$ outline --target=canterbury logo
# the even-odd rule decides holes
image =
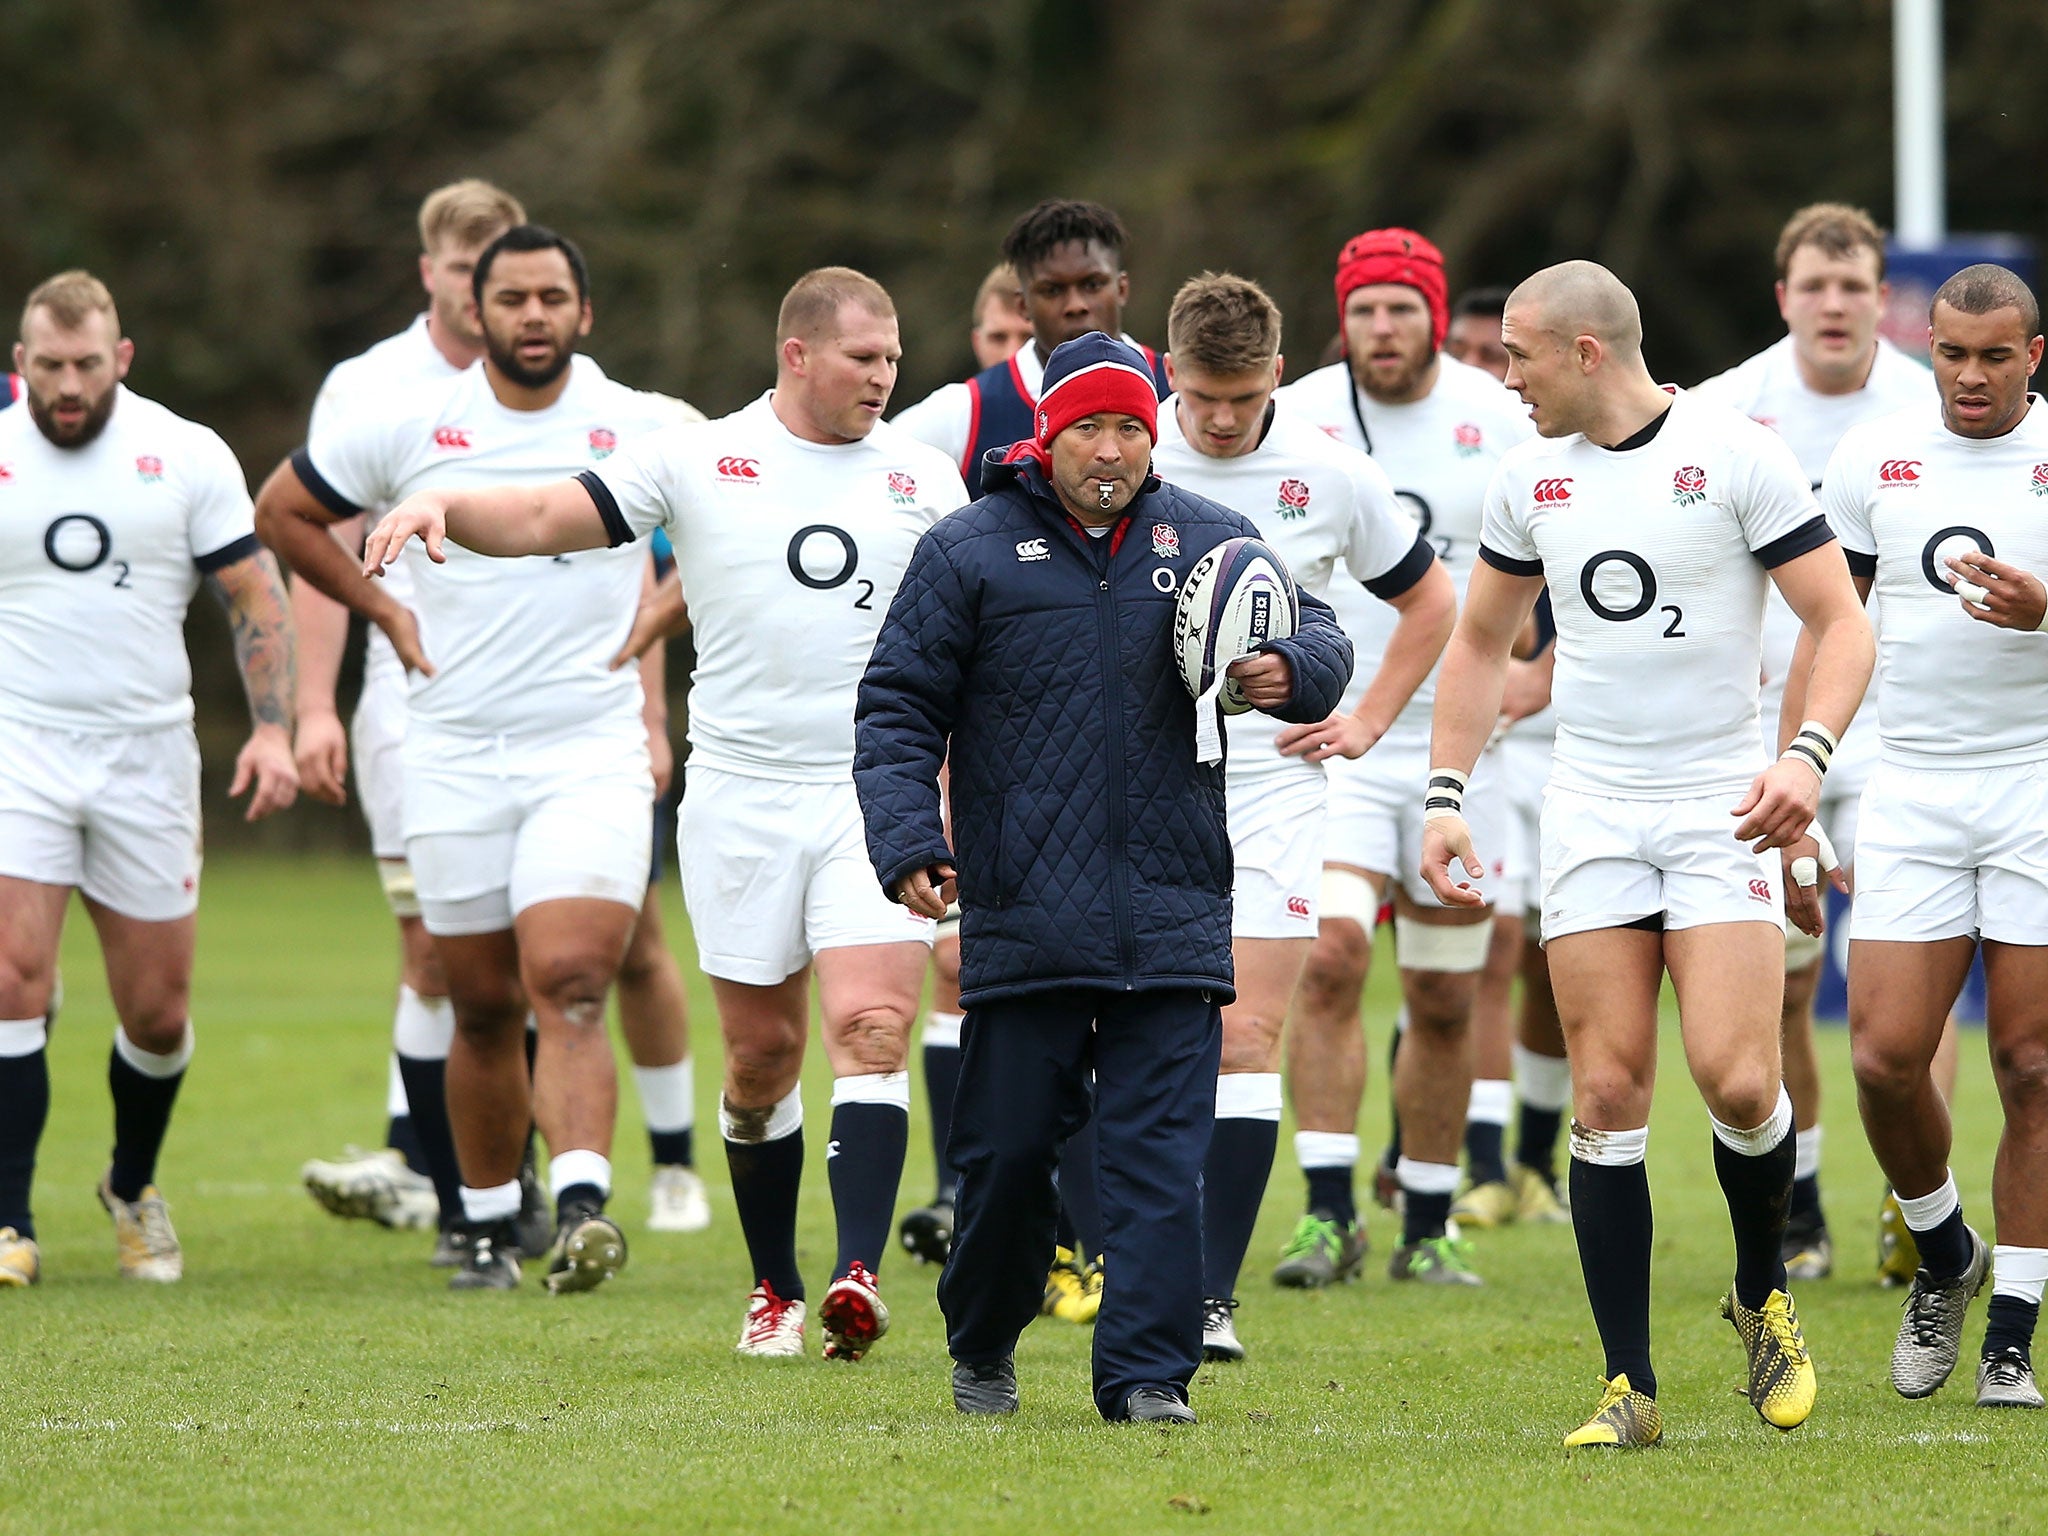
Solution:
[[[715,472],[722,478],[752,481],[759,478],[758,460],[751,458],[729,456],[718,459]]]
[[[1879,482],[1887,484],[1918,483],[1922,461],[1913,460],[1893,459],[1883,461],[1878,472]]]
[[[1759,902],[1770,903],[1773,898],[1771,887],[1767,881],[1761,878],[1749,880],[1748,887],[1750,896]]]
[[[1572,481],[1569,477],[1541,479],[1535,483],[1532,500],[1537,504],[1556,504],[1570,500]]]
[[[433,434],[434,447],[445,450],[467,450],[473,447],[472,437],[467,429],[449,426],[444,426],[436,429]]]
[[[1044,560],[1051,558],[1047,542],[1043,537],[1019,542],[1015,546],[1017,557],[1021,562]]]
[[[1301,895],[1287,898],[1286,907],[1289,916],[1302,919],[1308,919],[1312,914],[1309,900]]]

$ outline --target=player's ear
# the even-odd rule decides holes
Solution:
[[[581,303],[580,317],[576,335],[581,336],[586,336],[590,333],[593,323],[593,310],[590,302],[586,296]]]
[[[1781,319],[1787,318],[1787,285],[1782,279],[1774,282],[1774,294]],[[1888,291],[1888,285],[1881,284],[1879,297],[1881,305],[1885,295]]]
[[[12,349],[12,355],[13,371],[19,375],[26,375],[26,353],[25,346],[17,340]]]
[[[2036,334],[2028,343],[2028,372],[2031,376],[2039,367],[2042,360],[2044,348],[2044,336]]]
[[[1173,354],[1169,352],[1162,355],[1169,392],[1177,392],[1179,387]]]
[[[1276,389],[1280,386],[1284,376],[1284,354],[1276,354],[1273,367],[1273,384]]]
[[[115,374],[117,381],[125,378],[132,364],[134,353],[134,345],[131,339],[124,337],[117,341],[113,351]]]
[[[433,290],[433,259],[429,254],[422,252],[418,259],[418,265],[421,287],[431,294]]]
[[[807,349],[802,338],[793,336],[783,339],[779,350],[781,366],[794,375],[801,376],[807,371]]]

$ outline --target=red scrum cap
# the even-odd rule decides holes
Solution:
[[[1449,322],[1447,278],[1440,250],[1419,233],[1402,227],[1364,231],[1346,243],[1338,258],[1335,285],[1340,324],[1349,295],[1358,288],[1379,284],[1399,284],[1413,287],[1422,295],[1430,310],[1433,349],[1442,349]]]

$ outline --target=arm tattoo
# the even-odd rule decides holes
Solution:
[[[266,550],[205,577],[226,610],[230,621],[236,657],[255,725],[275,724],[288,732],[293,728],[293,704],[296,694],[296,658],[287,600],[275,557]]]

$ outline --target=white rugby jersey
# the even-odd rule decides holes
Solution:
[[[2002,437],[1980,441],[1948,431],[1938,405],[1918,407],[1849,430],[1827,468],[1821,499],[1856,574],[1873,578],[1884,612],[1875,688],[1882,758],[1914,768],[1981,768],[2048,759],[2048,636],[1989,626],[1966,615],[1947,578],[1946,559],[1974,548],[2040,576],[2048,573],[2048,407],[2034,394],[2020,424]]]
[[[332,367],[313,402],[308,438],[349,431],[364,418],[381,418],[393,400],[457,376],[461,371],[448,362],[431,340],[424,311],[405,329]],[[374,679],[398,682],[404,670],[382,629],[369,626],[365,684]],[[426,562],[424,552],[401,551],[383,575],[392,596],[407,607],[413,606],[412,561]],[[368,507],[372,524],[388,507],[380,504]]]
[[[1742,791],[1767,761],[1757,709],[1765,570],[1827,543],[1832,535],[1790,450],[1774,433],[1733,411],[1678,394],[1652,436],[1609,450],[1576,435],[1526,442],[1502,460],[1489,493],[1481,557],[1505,571],[1547,579],[1558,629],[1554,696],[1557,727],[1552,783],[1594,795],[1648,799]]]
[[[600,720],[638,718],[643,698],[636,669],[608,667],[630,630],[640,593],[645,551],[604,550],[500,560],[477,554],[448,540],[445,565],[413,556],[414,608],[434,678],[414,674],[409,682],[409,724],[473,737],[549,733]],[[611,382],[593,360],[578,355],[561,397],[543,411],[514,410],[497,401],[483,366],[387,402],[380,413],[336,414],[322,421],[292,462],[308,489],[334,511],[390,506],[417,490],[549,483],[603,461],[632,439],[678,421],[678,403]]]
[[[1862,388],[1844,395],[1825,395],[1809,388],[1799,374],[1792,339],[1789,335],[1743,363],[1696,386],[1696,397],[1734,408],[1778,432],[1791,447],[1811,485],[1818,491],[1830,457],[1848,428],[1911,407],[1938,407],[1938,395],[1930,369],[1880,338],[1870,374]],[[1764,626],[1762,724],[1768,742],[1774,744],[1787,676],[1801,625],[1783,596],[1773,585],[1767,594]],[[1848,793],[1861,786],[1876,758],[1875,730],[1852,722],[1829,770],[1831,793]],[[1878,605],[1874,599],[1871,611],[1873,625],[1878,623]]]
[[[691,762],[750,777],[790,782],[850,782],[856,694],[879,630],[920,535],[967,500],[961,475],[945,455],[885,422],[857,443],[817,444],[791,434],[771,409],[772,391],[731,416],[656,434],[581,477],[621,546],[659,526],[667,529],[689,603],[696,651],[688,723]]]
[[[200,577],[258,552],[250,496],[239,462],[217,434],[122,386],[101,435],[82,448],[60,449],[45,439],[26,406],[0,413],[0,716],[53,729],[100,733],[141,731],[180,725],[192,719],[191,674],[182,628]]]
[[[1152,468],[1164,479],[1231,508],[1250,520],[1286,565],[1299,588],[1328,599],[1335,588],[1352,588],[1384,599],[1400,595],[1425,574],[1432,559],[1381,469],[1368,457],[1338,444],[1305,422],[1269,407],[1264,434],[1254,449],[1230,459],[1206,456],[1184,438],[1177,419],[1178,400],[1162,402]],[[1323,766],[1280,754],[1275,743],[1284,723],[1259,710],[1226,718],[1226,773],[1233,780],[1292,773],[1322,777]],[[1373,667],[1363,666],[1369,682]]]
[[[1490,374],[1440,354],[1437,383],[1422,400],[1392,406],[1372,401],[1357,387],[1347,360],[1316,371],[1278,393],[1280,406],[1341,443],[1370,454],[1394,486],[1400,500],[1453,578],[1461,607],[1478,546],[1488,484],[1503,453],[1534,435],[1527,407]],[[1389,608],[1339,584],[1332,600],[1342,626],[1355,642],[1360,662],[1343,706],[1354,709],[1373,673],[1365,658],[1382,656],[1397,617]],[[1434,668],[1387,733],[1388,741],[1428,744],[1438,672]]]

